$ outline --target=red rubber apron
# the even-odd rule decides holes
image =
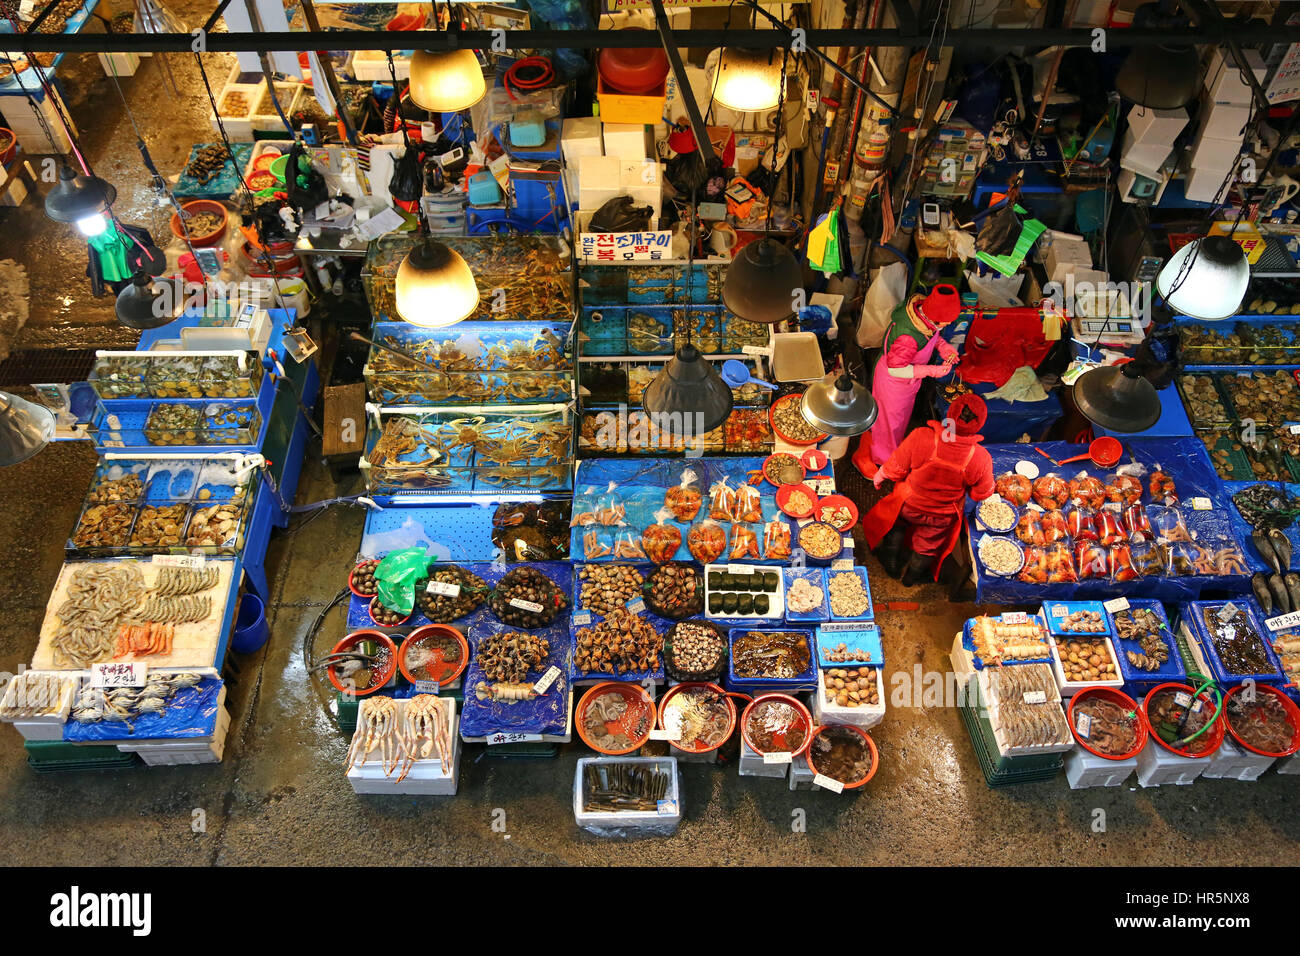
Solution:
[[[977,446],[971,445],[960,465],[932,458],[923,465],[911,472],[903,482],[896,483],[893,491],[874,506],[863,519],[862,526],[864,535],[870,548],[875,549],[896,523],[905,502],[913,492],[913,482],[925,483],[927,479],[939,472],[956,473],[958,487],[964,487],[964,472]],[[964,493],[952,506],[953,520],[935,564],[934,575],[937,580],[942,563],[955,547],[960,536],[962,515],[965,499]],[[932,456],[937,452],[938,435],[932,432],[934,444]]]

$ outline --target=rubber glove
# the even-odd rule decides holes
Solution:
[[[949,364],[942,364],[938,365],[913,365],[913,378],[930,377],[942,377],[948,374],[952,370]]]
[[[950,362],[958,359],[958,354],[957,349],[941,338],[936,342],[936,347],[941,357]]]
[[[878,469],[873,477],[873,484],[875,488],[879,489],[883,484],[886,479],[882,469]]]

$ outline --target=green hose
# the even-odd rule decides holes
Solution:
[[[1199,730],[1187,737],[1171,742],[1171,746],[1183,747],[1212,727],[1222,711],[1223,705],[1223,696],[1213,678],[1197,673],[1189,671],[1187,676],[1192,680],[1200,680],[1205,681],[1192,693],[1192,699],[1194,703],[1207,688],[1211,688],[1216,700],[1216,709],[1214,714]]]

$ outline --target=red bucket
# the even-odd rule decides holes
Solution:
[[[1156,686],[1147,694],[1139,708],[1139,712],[1153,740],[1161,747],[1179,756],[1199,759],[1212,756],[1217,750],[1223,740],[1224,728],[1221,713],[1209,728],[1191,743],[1195,744],[1204,739],[1210,741],[1204,749],[1198,750],[1180,749],[1163,740],[1157,731],[1150,714],[1152,702],[1163,695],[1176,693],[1181,691],[1190,697],[1194,690],[1192,686],[1177,682],[1168,682]],[[1214,701],[1207,693],[1202,692],[1197,699],[1205,706],[1211,708],[1215,706]]]
[[[1244,691],[1247,685],[1243,684],[1231,689],[1225,697],[1222,721],[1237,744],[1246,750],[1263,756],[1274,757],[1287,757],[1300,750],[1300,708],[1284,693],[1273,686],[1255,683],[1254,688],[1258,703],[1261,699],[1260,695],[1267,695],[1275,698],[1280,702],[1292,732],[1290,744],[1282,750],[1270,751],[1248,743],[1237,728],[1243,726],[1242,721],[1251,719],[1245,716],[1237,721],[1235,726],[1230,714],[1230,708],[1238,694]]]
[[[1103,758],[1113,760],[1124,760],[1136,756],[1145,746],[1149,730],[1146,721],[1138,715],[1139,707],[1131,697],[1113,688],[1105,687],[1088,687],[1077,692],[1071,700],[1068,710],[1068,722],[1077,742],[1087,751]],[[1110,701],[1133,713],[1136,726],[1136,741],[1134,746],[1123,754],[1109,754],[1095,748],[1089,741],[1078,733],[1075,707],[1080,703],[1089,699],[1102,699]]]

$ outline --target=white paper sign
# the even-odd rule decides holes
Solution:
[[[511,598],[508,602],[508,606],[535,614],[543,612],[543,605],[519,598]]]
[[[1104,602],[1103,606],[1109,613],[1114,613],[1128,609],[1130,605],[1126,597],[1120,597]]]
[[[440,691],[440,685],[438,681],[418,680],[414,683],[417,693],[422,694],[438,695]]]
[[[844,786],[842,782],[833,779],[819,773],[814,776],[813,781],[815,786],[831,791],[838,794],[843,792]]]
[[[196,570],[202,570],[205,566],[205,557],[201,555],[184,555],[156,554],[151,557],[151,563],[158,566],[175,567]]]
[[[434,580],[429,582],[426,588],[427,592],[432,594],[449,597],[453,599],[459,597],[461,589],[459,584]]]
[[[548,689],[552,686],[561,673],[560,669],[556,666],[552,665],[533,686],[534,692],[538,695],[544,695]]]
[[[494,733],[485,738],[487,744],[491,746],[517,743],[540,742],[543,738],[541,734],[521,733]]]
[[[1040,689],[1023,692],[1023,701],[1027,704],[1041,704],[1046,702],[1046,692]]]
[[[92,665],[91,674],[91,686],[105,688],[126,688],[141,687],[146,684],[147,665],[142,662],[104,662]]]
[[[792,754],[789,752],[767,752],[763,754],[763,760],[764,764],[788,764],[792,762]]]
[[[1192,509],[1198,511],[1212,509],[1212,501],[1207,497],[1192,497],[1189,502]]]
[[[1267,628],[1271,631],[1275,632],[1300,626],[1300,610],[1266,619],[1265,623]]]
[[[672,234],[670,230],[625,233],[583,233],[580,238],[580,254],[583,259],[608,262],[641,261],[670,259]]]

